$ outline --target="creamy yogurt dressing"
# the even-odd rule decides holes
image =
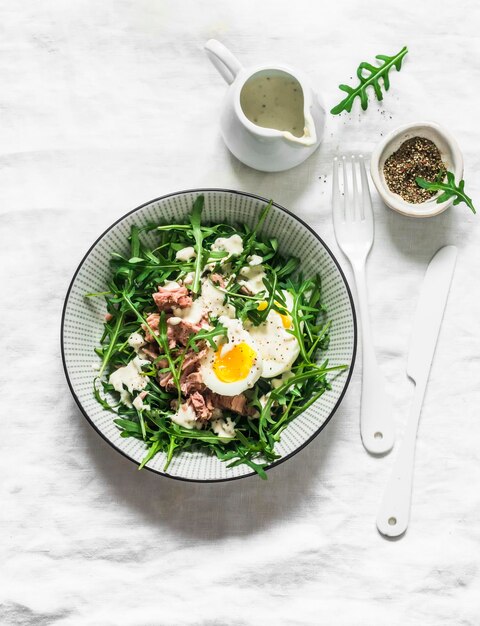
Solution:
[[[263,410],[265,407],[271,395],[271,391],[269,391],[269,392],[259,397],[259,402]]]
[[[191,246],[178,250],[175,257],[177,261],[188,261],[195,258],[196,254],[195,249]]]
[[[211,252],[226,252],[228,255],[220,259],[217,259],[205,265],[203,269],[203,273],[212,272],[217,262],[225,268],[227,268],[230,264],[229,262],[232,257],[240,255],[243,251],[243,241],[239,234],[235,234],[227,238],[218,237],[211,246]]]
[[[215,240],[211,247],[211,251],[216,251],[227,252],[229,256],[236,256],[240,255],[243,251],[243,241],[239,234],[235,234],[228,238],[224,238],[220,237]]]
[[[280,71],[272,75],[268,76],[260,72],[252,76],[244,85],[240,94],[240,104],[245,115],[250,121],[259,126],[289,132],[297,137],[302,137],[304,133],[305,122],[304,113],[304,97],[301,85],[294,77],[287,73]]]
[[[263,261],[263,257],[254,254],[247,257],[248,264],[251,266],[255,266],[260,265]]]
[[[186,274],[185,275],[183,279],[183,284],[186,285],[190,285],[193,283],[195,274],[194,272],[190,272]]]
[[[248,289],[251,293],[256,294],[267,289],[266,288],[262,280],[267,276],[262,265],[255,264],[244,267],[240,269],[238,283]]]
[[[293,372],[290,370],[288,370],[284,372],[280,378],[275,378],[271,380],[272,388],[276,389],[280,387],[284,384],[291,378],[294,376]]]
[[[142,365],[150,365],[150,361],[142,359],[137,356],[125,366],[121,367],[111,374],[109,378],[109,382],[120,395],[121,401],[127,406],[132,407],[130,394],[134,391],[144,389],[149,380],[142,374]]]
[[[142,397],[139,395],[133,400],[132,404],[138,411],[149,410],[151,409],[150,405],[146,404],[144,404]]]
[[[181,287],[180,283],[175,281],[166,281],[164,285],[163,284],[163,288],[169,290],[173,290],[177,289]]]
[[[220,437],[227,438],[231,438],[235,436],[235,424],[231,418],[227,417],[226,419],[221,418],[217,419],[211,421],[211,427],[213,431]]]
[[[225,316],[229,318],[235,317],[235,308],[230,304],[224,304],[225,294],[213,285],[209,278],[204,278],[202,284],[200,296],[193,302],[192,306],[184,309],[178,308],[174,309],[175,316],[191,323],[198,324],[207,312],[215,317]]]
[[[201,422],[198,422],[196,418],[196,414],[193,408],[190,404],[182,404],[175,413],[171,416],[171,420],[179,425],[184,427],[188,429],[200,429],[202,426]]]
[[[128,345],[133,348],[137,355],[139,351],[145,344],[146,343],[144,338],[143,335],[138,332],[133,332],[129,337],[127,341]]]

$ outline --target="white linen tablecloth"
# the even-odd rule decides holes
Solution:
[[[323,433],[300,454],[270,472],[267,483],[255,478],[221,484],[188,484],[141,472],[107,445],[86,422],[73,401],[63,375],[59,345],[60,313],[69,280],[86,249],[110,223],[137,205],[168,192],[200,186],[230,187],[272,197],[312,224],[331,247],[351,278],[350,268],[336,245],[332,228],[330,202],[332,157],[338,151],[363,150],[367,155],[386,132],[407,121],[432,118],[450,129],[464,150],[466,188],[480,206],[478,98],[480,94],[480,11],[476,2],[325,2],[124,0],[67,2],[20,0],[0,3],[0,160],[1,488],[0,623],[7,625],[218,625],[477,626],[480,622],[480,472],[479,219],[462,204],[436,218],[421,221],[400,217],[375,200],[376,238],[368,267],[371,313],[377,353],[394,402],[399,441],[414,388],[404,374],[409,335],[425,267],[437,248],[450,242],[460,248],[457,267],[431,373],[419,431],[411,525],[404,539],[384,541],[375,529],[376,510],[394,457],[374,458],[365,453],[359,438],[360,357],[345,402]],[[303,165],[287,173],[266,174],[250,170],[229,155],[219,135],[218,118],[226,87],[201,50],[209,37],[221,39],[247,65],[266,60],[283,61],[305,71],[330,108],[342,97],[338,83],[351,83],[358,63],[409,45],[410,51],[401,73],[391,72],[391,89],[382,104],[372,101],[368,111],[328,118],[325,139],[319,151]]]

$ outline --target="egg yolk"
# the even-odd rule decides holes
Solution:
[[[235,345],[225,352],[221,346],[215,354],[213,366],[213,370],[218,379],[223,382],[230,383],[236,382],[245,379],[251,370],[256,356],[256,351],[243,341]]]
[[[292,318],[287,314],[282,314],[275,311],[281,317],[283,326],[286,330],[287,329],[291,328],[292,324]],[[268,305],[267,301],[261,301],[257,307],[257,311],[262,311],[266,309]],[[281,306],[278,302],[274,302],[277,306]]]

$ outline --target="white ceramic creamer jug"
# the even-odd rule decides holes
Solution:
[[[205,48],[212,62],[229,86],[221,116],[221,131],[227,147],[243,163],[258,170],[272,172],[285,170],[300,164],[316,150],[323,138],[325,122],[325,108],[301,73],[287,66],[276,64],[260,65],[245,69],[233,54],[217,40],[211,39],[206,43]]]

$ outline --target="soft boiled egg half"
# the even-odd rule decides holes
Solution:
[[[289,313],[293,308],[293,296],[288,292],[283,290],[286,306],[286,313],[280,313],[271,308],[265,321],[259,325],[248,328],[248,333],[257,346],[262,362],[262,370],[261,377],[270,378],[276,377],[291,369],[300,352],[300,346],[295,336],[288,331],[293,330],[293,321]],[[267,306],[266,302],[261,302],[258,308],[263,311]]]
[[[244,329],[240,320],[228,318],[222,315],[218,320],[226,327],[228,342],[219,344],[216,351],[209,349],[200,366],[200,371],[204,384],[212,391],[221,395],[230,396],[238,395],[248,389],[253,387],[262,374],[262,361],[257,344],[248,331]]]

